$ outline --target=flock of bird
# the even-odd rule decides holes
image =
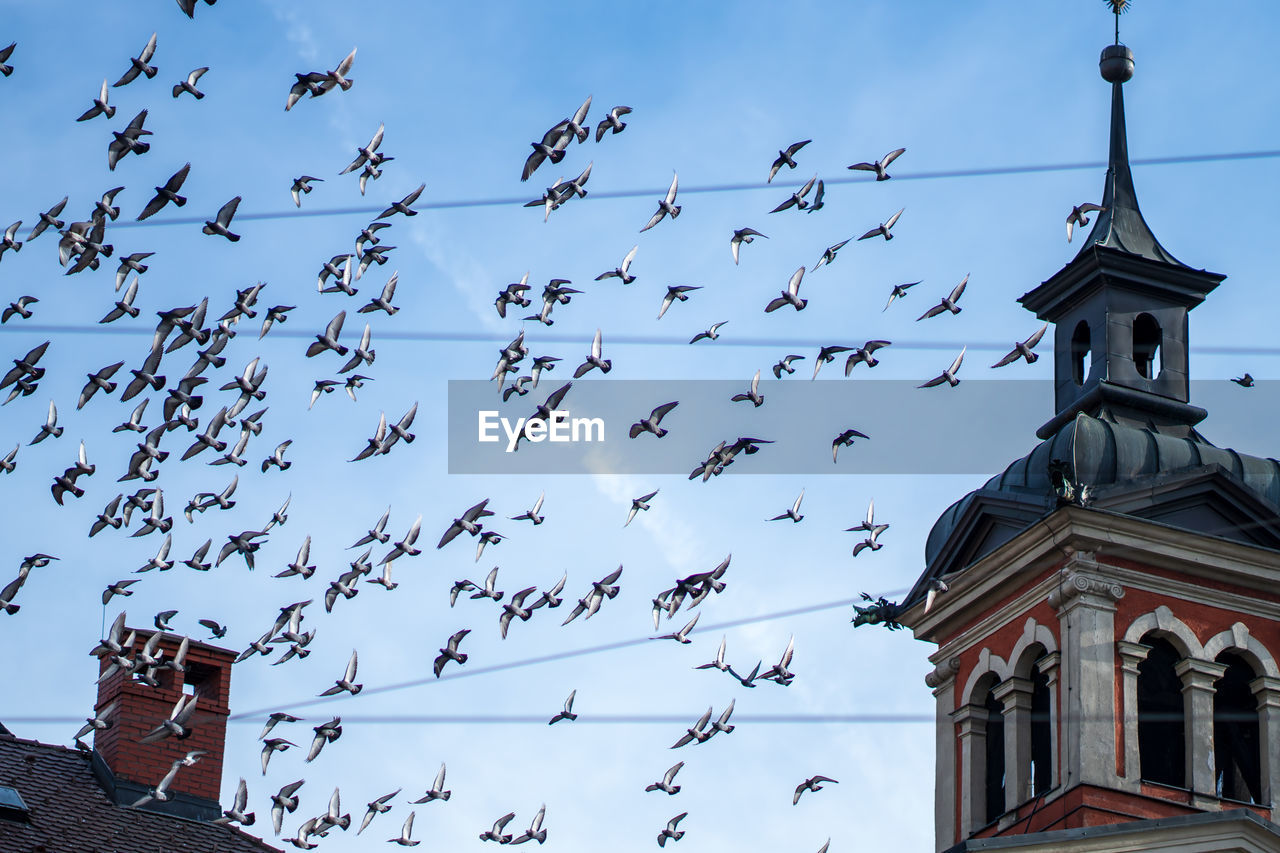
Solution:
[[[253,489],[268,489],[294,464],[284,456],[296,439],[283,439],[268,453],[249,449],[268,421],[266,405],[268,367],[259,356],[235,362],[223,354],[249,323],[261,319],[257,341],[288,320],[294,305],[260,302],[269,285],[260,281],[226,296],[160,310],[146,353],[89,371],[76,404],[77,411],[118,391],[121,402],[145,394],[127,419],[111,431],[136,433],[139,438],[127,464],[115,469],[119,482],[158,480],[163,470],[199,457],[211,466],[234,465],[229,483],[223,479],[188,499],[183,514],[190,526],[197,515],[234,508],[241,468],[252,463],[261,470]],[[0,254],[21,251],[48,231],[59,234],[58,259],[67,276],[97,270],[115,255],[114,298],[100,322],[141,321],[141,310],[135,306],[152,251],[117,254],[107,235],[122,211],[116,200],[124,185],[107,190],[80,221],[66,213],[70,196],[27,218],[35,224],[21,241],[22,220],[5,228]],[[166,510],[164,489],[157,484],[110,496],[87,535],[156,536],[158,550],[136,572],[168,572],[180,566],[207,573],[237,554],[253,570],[256,555],[276,529],[286,524],[292,495],[284,488],[281,508],[253,528],[211,535],[183,561],[172,555],[174,519]],[[581,597],[563,596],[569,573],[544,588],[529,585],[508,597],[498,586],[499,568],[492,568],[481,582],[458,578],[449,590],[451,608],[465,592],[477,603],[488,599],[500,638],[506,639],[514,621],[528,622],[538,610],[572,602],[562,627],[582,616],[585,622],[620,594],[622,565],[581,587]],[[398,540],[389,531],[390,507],[349,548],[364,549],[322,592],[326,614],[374,584],[391,593],[399,584],[391,578],[394,564],[423,554],[417,544],[425,520],[419,515]],[[182,637],[178,651],[167,659],[158,644],[165,636],[177,636],[169,624],[178,610],[157,614],[153,629],[129,630],[122,610],[93,651],[104,663],[100,681],[121,670],[139,683],[158,687],[163,670],[183,671],[190,637]],[[353,249],[321,259],[316,292],[354,297],[362,277],[387,263],[393,247],[383,242],[396,214],[412,218],[424,183],[380,213],[353,236]],[[309,407],[341,386],[354,404],[357,390],[376,378],[352,371],[375,369],[374,324],[366,323],[358,342],[343,334],[347,310],[338,310],[305,350],[305,357],[326,366],[330,375],[314,381]],[[307,657],[318,629],[304,630],[305,610],[318,595],[282,606],[275,620],[237,656],[238,665],[256,656],[275,657],[272,666]],[[553,372],[561,356],[532,356],[523,328],[500,352],[493,374],[504,402],[537,389],[542,372]],[[591,137],[590,97],[569,117],[556,122],[532,146],[520,174],[526,182],[546,163],[558,164]],[[712,569],[680,578],[651,598],[654,630],[684,607],[687,612],[725,589],[730,557]],[[834,264],[848,243],[880,238],[891,241],[905,211],[901,208],[865,232],[829,246],[811,267],[799,266],[763,311],[806,310],[810,300],[799,295],[805,275]],[[113,120],[117,107],[109,103],[110,91],[157,77],[158,38],[154,33],[111,87],[105,77],[91,104],[75,121]],[[440,524],[439,550],[465,533],[476,542],[475,562],[509,537],[486,526],[495,513],[486,498]],[[284,106],[288,112],[303,100],[353,88],[354,49],[329,70],[296,73]],[[696,668],[724,671],[745,689],[768,683],[786,687],[793,682],[794,636],[777,662],[762,672],[763,660],[737,671],[725,659],[725,638],[713,660]],[[49,350],[67,345],[52,338],[12,358],[13,367],[0,378],[0,390],[10,389],[4,404],[35,394],[47,370],[39,364]],[[352,448],[352,463],[390,453],[398,443],[411,444],[418,402],[405,400],[405,414],[391,421],[383,411],[372,436]],[[88,461],[96,440],[81,440],[70,466],[52,476],[51,495],[58,504],[86,496],[86,480],[98,476],[98,465]],[[352,823],[335,788],[323,813],[305,819],[287,841],[299,849],[313,849],[332,829],[348,830]],[[149,110],[143,109],[106,144],[108,169],[123,168],[128,154],[141,161],[159,141],[144,141]],[[705,481],[723,472],[740,455],[752,455],[773,442],[765,438],[740,437],[721,440],[688,476]],[[338,175],[356,174],[361,195],[394,158],[382,150],[386,127],[382,124]],[[874,369],[890,340],[872,339],[860,346],[824,345],[814,358],[813,376],[845,352],[845,377],[861,364]],[[569,201],[586,197],[593,164],[589,162],[573,180],[558,179],[526,207],[542,207],[545,220]],[[187,203],[181,192],[193,165],[188,163],[154,187],[154,194],[135,216],[140,221]],[[184,737],[198,717],[199,696],[183,696],[142,742]],[[547,841],[544,803],[521,834],[505,831],[517,813],[500,816],[478,838],[503,844]],[[816,174],[763,215],[800,211],[810,215],[826,206],[824,181]],[[671,748],[703,744],[717,734],[735,731],[729,722],[736,700],[731,700],[716,719],[710,706]],[[553,309],[569,305],[578,291],[565,279],[553,278],[544,286],[540,307],[520,320],[551,326]],[[56,556],[36,553],[21,562],[18,577],[0,589],[0,609],[12,616],[20,611],[19,593],[33,571],[50,565]],[[261,766],[264,777],[273,756],[298,746],[283,736],[270,737],[276,725],[293,726],[303,720],[283,711],[271,714],[261,736]],[[669,433],[663,422],[680,403],[675,400],[655,406],[630,426],[629,439],[660,440]],[[269,799],[273,831],[281,835],[285,816],[300,809],[302,778],[282,787]],[[460,650],[472,628],[461,628],[444,637],[432,670],[438,679],[449,665],[466,666],[470,655]],[[222,203],[214,218],[204,223],[201,233],[234,243],[242,237],[232,229],[241,195]],[[184,769],[198,763],[202,753],[195,749],[177,761],[135,806],[171,799],[169,788]],[[358,651],[353,649],[342,672],[318,693],[323,697],[360,694]],[[640,234],[680,217],[678,174],[673,174],[670,184]],[[398,273],[393,272],[357,313],[394,317]],[[575,381],[594,371],[608,375],[614,362],[604,356],[604,334],[597,328],[586,355],[573,374]],[[872,500],[863,521],[847,531],[865,534],[851,554],[879,550],[888,524],[876,522]],[[506,319],[508,307],[531,308],[529,274],[519,282],[504,286],[494,303],[499,319]],[[306,535],[294,560],[273,576],[305,581],[320,571],[311,561],[311,535]],[[246,780],[241,777],[232,803],[220,820],[250,827],[255,821]],[[626,130],[631,107],[613,106],[595,123],[594,144]],[[316,726],[304,762],[312,762],[343,733],[340,716]],[[918,320],[961,313],[959,304],[970,278],[967,274]],[[784,147],[769,167],[768,182],[802,161],[807,139]],[[854,163],[847,169],[872,173],[877,182],[890,180],[889,169],[907,150],[899,147],[878,160]],[[1003,367],[1021,359],[1031,364],[1047,325],[1019,343],[992,367]],[[24,293],[3,310],[0,323],[30,321],[41,298]],[[172,84],[171,97],[206,98],[198,85],[210,68],[201,65]],[[595,281],[615,279],[625,287],[638,279],[632,271],[640,246],[637,242],[614,269],[603,271]],[[27,446],[63,437],[56,401],[50,400],[45,419]],[[550,393],[527,421],[547,421],[562,404],[574,384],[567,381]],[[356,835],[392,808],[399,789],[369,801]],[[729,243],[734,265],[740,264],[742,247],[767,236],[754,227],[733,228]],[[75,736],[74,741],[114,725],[115,704],[98,709]],[[660,321],[677,302],[687,302],[701,286],[667,286],[657,317]],[[102,604],[133,595],[140,577],[114,581],[102,591]],[[940,374],[919,387],[957,386],[965,349]],[[831,440],[833,464],[841,450],[871,437],[850,426]],[[429,790],[413,804],[449,801],[443,763]],[[672,782],[685,762],[680,761],[644,791],[677,795],[682,788]],[[544,492],[532,507],[505,519],[538,527],[544,522]],[[302,174],[288,190],[299,209],[321,178]],[[650,509],[658,488],[632,499],[623,528]],[[686,835],[678,826],[688,812],[673,816],[656,837],[659,847]],[[757,369],[747,390],[728,401],[765,405]],[[1088,204],[1075,207],[1067,221],[1068,240],[1099,206]],[[700,610],[682,628],[651,638],[689,644]],[[792,803],[835,779],[816,774],[796,786]],[[795,373],[800,354],[786,354],[771,368],[776,379]],[[410,809],[393,843],[412,847],[415,812]],[[803,490],[789,508],[768,520],[801,523]],[[690,344],[718,341],[727,322],[717,322],[692,337]],[[0,459],[0,473],[11,473],[22,460],[22,442]],[[549,723],[573,723],[576,688]],[[191,344],[198,350],[186,371],[167,357]],[[885,311],[922,282],[893,284]],[[198,620],[215,641],[227,635],[229,628],[210,618]],[[0,50],[0,75],[10,76],[16,44]],[[205,401],[220,370],[226,381],[216,387],[229,396],[216,402]],[[184,13],[194,16],[195,0],[177,0]],[[174,462],[165,462],[181,445],[183,434],[189,443]],[[930,593],[930,602],[947,588],[942,584]]]

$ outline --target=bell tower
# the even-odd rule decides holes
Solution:
[[[1280,850],[1280,690],[1280,463],[1215,447],[1194,429],[1207,413],[1189,399],[1188,315],[1225,277],[1184,265],[1160,245],[1139,210],[1128,159],[1122,86],[1134,74],[1133,53],[1117,41],[1102,53],[1101,73],[1112,89],[1109,161],[1102,201],[1084,245],[1068,264],[1018,301],[1055,328],[1055,414],[1037,433],[1041,444],[943,512],[927,538],[925,571],[900,606],[897,620],[937,648],[926,681],[936,699],[936,850],[1141,851]]]

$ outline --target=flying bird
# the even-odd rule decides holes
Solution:
[[[185,206],[187,198],[178,194],[190,171],[190,163],[187,163],[170,177],[163,186],[155,187],[155,196],[151,199],[138,217],[138,221],[144,220],[158,212],[167,204],[171,202],[179,207]]]
[[[639,511],[645,511],[649,510],[650,506],[649,502],[655,497],[659,490],[654,491],[636,498],[632,499],[630,509],[624,527],[629,525],[634,519]]]
[[[802,520],[804,516],[799,513],[800,506],[804,496],[803,488],[792,507],[783,513],[769,519],[771,521],[790,519],[793,523],[797,523]]]
[[[228,229],[241,200],[241,196],[236,196],[221,207],[215,217],[215,221],[206,221],[202,230],[204,234],[224,236],[231,242],[236,242],[240,239],[240,235],[233,233]]]
[[[468,658],[467,654],[458,652],[458,646],[465,636],[470,633],[470,629],[462,629],[450,637],[445,648],[439,649],[440,654],[434,659],[433,670],[436,678],[439,678],[445,665],[450,661],[455,661],[460,665],[465,664]],[[443,767],[437,781],[443,782]],[[439,798],[447,799],[447,796]]]
[[[192,94],[198,100],[205,98],[205,94],[196,88],[196,82],[210,69],[207,67],[199,67],[190,72],[185,79],[174,85],[172,89],[172,96],[176,99],[184,92]]]
[[[624,258],[620,266],[615,269],[602,273],[595,278],[596,282],[612,277],[618,277],[624,285],[629,284],[637,278],[629,274],[629,269],[638,251],[638,243],[628,253]]]
[[[659,201],[657,210],[645,226],[639,231],[642,233],[652,228],[669,214],[672,220],[679,216],[682,206],[674,204],[678,189],[678,175],[673,174],[673,180],[664,198]]]
[[[605,118],[596,126],[595,141],[600,142],[606,133],[611,130],[613,134],[619,133],[627,126],[626,122],[620,120],[621,116],[629,114],[633,111],[631,107],[625,106],[614,106],[607,114]]]
[[[751,243],[756,236],[768,239],[767,236],[749,227],[744,228],[735,230],[730,242],[735,265],[738,265],[741,245],[745,243]]]
[[[718,331],[721,326],[726,325],[728,321],[723,321],[712,324],[709,329],[698,333],[688,343],[693,344],[703,339],[716,340],[719,335]]]
[[[795,373],[795,368],[791,366],[792,362],[799,360],[803,360],[805,357],[801,355],[788,354],[773,366],[773,371],[776,378],[780,379],[783,372],[790,374]]]
[[[323,181],[323,179],[305,175],[295,178],[290,191],[296,207],[301,207],[301,195],[310,193],[313,189],[310,182],[317,181]]]
[[[1002,367],[1016,361],[1020,358],[1024,358],[1029,365],[1038,360],[1039,355],[1031,351],[1039,342],[1048,328],[1049,323],[1045,323],[1042,327],[1025,340],[1015,344],[1013,350],[1002,358],[996,363],[992,365],[992,368]]]
[[[781,167],[785,165],[792,169],[798,168],[793,156],[812,140],[805,140],[790,145],[784,150],[779,150],[777,158],[773,161],[767,183],[771,182]]]
[[[1065,219],[1067,238],[1069,243],[1072,241],[1074,225],[1078,225],[1082,227],[1089,224],[1090,220],[1087,214],[1094,212],[1101,212],[1106,210],[1106,208],[1093,203],[1085,203],[1074,207]]]
[[[576,696],[576,689],[571,691],[565,702],[562,710],[554,715],[547,725],[552,725],[559,721],[566,720],[573,721],[577,719],[578,715],[572,712],[573,703]]]
[[[959,384],[960,380],[954,377],[962,363],[967,345],[949,366],[939,375],[916,387],[919,388],[935,387],[945,382],[953,387]]]
[[[150,150],[150,144],[139,140],[141,136],[153,134],[143,128],[148,112],[144,108],[131,121],[124,131],[112,131],[113,138],[108,147],[108,165],[110,170],[114,171],[116,165],[121,158],[130,152],[140,155]]]
[[[1254,387],[1255,383],[1254,378],[1247,371],[1242,377],[1234,378],[1231,381],[1243,387],[1247,388]]]
[[[793,192],[789,197],[769,212],[776,213],[794,207],[798,210],[803,210],[809,206],[809,202],[805,200],[807,195],[813,188],[817,178],[816,174],[797,191]]]
[[[629,437],[633,439],[646,432],[651,433],[660,438],[666,435],[668,431],[660,426],[661,420],[678,405],[679,401],[673,401],[654,408],[647,418],[643,418],[630,426]]]
[[[152,58],[156,49],[157,41],[157,34],[153,33],[148,42],[138,57],[130,58],[131,66],[112,87],[121,87],[136,79],[140,74],[144,74],[149,79],[154,78],[158,72],[157,68],[148,64]]]
[[[891,342],[883,340],[871,340],[865,342],[863,346],[854,350],[846,359],[845,370],[845,377],[849,376],[856,365],[864,362],[870,369],[879,364],[879,360],[873,355],[877,350],[891,345]]]
[[[737,394],[731,397],[731,401],[736,402],[748,401],[752,402],[754,407],[758,407],[762,405],[764,401],[764,396],[758,393],[758,387],[760,379],[761,371],[757,370],[750,384],[748,392]]]
[[[893,239],[891,230],[898,220],[906,208],[902,208],[890,217],[887,221],[868,231],[857,239],[860,241],[878,236],[883,236],[886,241]]]
[[[791,305],[797,311],[803,310],[809,300],[798,297],[798,291],[805,272],[805,267],[802,266],[792,274],[786,290],[781,291],[780,295],[769,302],[764,309],[766,313],[770,313],[786,305]]]
[[[966,274],[962,281],[954,287],[948,296],[943,298],[938,304],[932,307],[918,318],[917,322],[943,313],[948,311],[953,314],[958,314],[963,310],[957,304],[967,285],[970,275]]]
[[[822,783],[837,783],[837,780],[821,775],[816,775],[807,779],[796,787],[793,797],[793,805],[797,804],[802,794],[807,791],[812,792],[822,790]]]
[[[869,440],[869,436],[855,429],[850,428],[843,431],[832,440],[832,447],[833,463],[837,462],[838,449],[843,446],[848,447],[853,446],[855,438],[860,438]]]
[[[885,155],[881,160],[873,162],[864,162],[856,163],[847,167],[850,170],[870,171],[876,173],[876,181],[888,180],[891,176],[886,171],[887,167],[901,155],[905,152],[906,148],[898,148]]]
[[[895,299],[905,297],[909,289],[921,283],[921,281],[917,281],[896,285],[892,287],[889,299],[886,303],[885,308],[881,311],[887,311],[887,308],[892,304]]]

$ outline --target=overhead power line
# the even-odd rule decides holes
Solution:
[[[0,333],[20,333],[69,335],[74,334],[118,336],[154,337],[154,328],[138,326],[14,323],[0,327]],[[378,339],[422,342],[505,343],[512,332],[411,330],[404,331],[386,330],[377,334]],[[716,347],[783,348],[817,348],[831,344],[832,338],[781,338],[751,337],[733,338],[726,335],[717,340]],[[897,350],[954,351],[966,346],[977,351],[1006,352],[1011,348],[1011,342],[973,342],[958,340],[897,340],[892,345]],[[1280,346],[1197,345],[1192,348],[1195,353],[1203,355],[1243,355],[1280,356]],[[687,337],[656,335],[610,335],[609,346],[688,346]],[[583,336],[563,333],[539,334],[537,338],[538,343],[557,344],[580,344],[586,341]],[[268,334],[273,338],[314,339],[314,332],[298,329],[284,329],[277,326]]]
[[[987,177],[1107,168],[1105,160],[1071,163],[1014,165],[914,172],[893,172],[893,180],[900,181]],[[1280,150],[1213,153],[1130,159],[1131,166],[1168,165],[1280,158]],[[361,214],[370,218],[386,209],[385,203],[375,206],[283,210],[264,212],[238,212],[235,218],[239,221],[340,216]],[[531,199],[527,195],[518,197],[421,201],[412,206],[418,210],[437,210],[522,205]],[[778,185],[762,182],[680,187],[680,194],[685,195],[778,189]],[[174,217],[115,223],[112,228],[154,227],[201,224],[214,217],[211,213],[207,216]],[[584,200],[664,196],[667,187],[605,191],[590,190]],[[874,178],[857,175],[839,175],[823,179],[826,184],[838,184],[874,182]]]

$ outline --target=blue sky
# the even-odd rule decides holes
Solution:
[[[368,689],[428,677],[433,651],[462,626],[476,669],[648,636],[650,599],[677,578],[733,557],[726,591],[702,604],[701,627],[909,587],[922,569],[924,537],[942,509],[997,471],[971,476],[725,476],[705,484],[674,476],[448,476],[445,433],[447,380],[489,378],[498,349],[520,330],[519,310],[500,320],[491,301],[507,282],[565,277],[585,293],[556,311],[554,328],[524,323],[531,350],[565,359],[531,396],[504,409],[522,415],[570,374],[601,327],[614,379],[748,379],[790,351],[806,355],[793,381],[807,381],[816,345],[892,339],[873,378],[924,381],[969,345],[961,379],[1048,379],[1052,359],[991,372],[985,366],[1041,325],[1014,301],[1073,257],[1061,224],[1071,206],[1101,195],[1102,169],[963,179],[906,180],[919,172],[1103,160],[1109,95],[1095,64],[1113,24],[1102,3],[787,4],[490,4],[386,3],[366,11],[328,0],[201,4],[192,22],[169,0],[103,5],[0,0],[0,44],[19,43],[0,89],[8,168],[0,176],[0,227],[21,218],[23,239],[42,211],[67,194],[69,219],[83,219],[102,191],[121,184],[122,218],[106,232],[118,255],[154,250],[138,296],[142,317],[84,335],[112,305],[115,266],[64,278],[49,234],[0,259],[0,303],[33,294],[35,317],[0,326],[0,359],[52,340],[39,390],[0,409],[0,453],[21,440],[17,472],[0,478],[5,504],[0,567],[40,550],[62,559],[32,574],[0,636],[42,651],[0,703],[0,716],[82,717],[92,708],[94,673],[86,653],[101,634],[100,590],[146,561],[160,542],[115,531],[84,537],[96,513],[115,495],[135,438],[110,432],[134,407],[110,395],[73,409],[86,373],[123,358],[133,368],[144,359],[153,312],[209,298],[212,318],[228,308],[236,290],[264,280],[261,305],[299,306],[261,342],[255,321],[243,322],[215,387],[258,355],[270,367],[263,434],[251,441],[234,509],[186,521],[177,515],[191,494],[222,489],[233,472],[172,458],[160,468],[179,560],[205,540],[259,525],[292,493],[289,523],[272,531],[251,574],[235,557],[210,574],[153,573],[107,609],[143,626],[157,610],[179,609],[174,627],[203,640],[199,617],[229,624],[228,645],[241,648],[267,628],[281,604],[314,597],[305,625],[319,629],[310,658],[273,668],[257,657],[236,667],[231,704],[236,713],[294,707],[337,679],[353,646]],[[684,849],[852,850],[870,835],[912,852],[932,845],[932,725],[749,722],[751,715],[932,714],[926,647],[905,633],[851,628],[845,606],[666,641],[307,707],[292,736],[323,719],[420,715],[552,715],[575,687],[577,724],[352,723],[312,766],[291,752],[259,774],[256,719],[229,732],[224,799],[245,775],[262,829],[268,793],[305,776],[301,816],[320,812],[336,784],[350,810],[399,786],[418,797],[445,760],[454,799],[419,807],[414,836],[459,850],[508,810],[525,823],[543,802],[556,850],[648,849],[669,817],[686,810]],[[1274,149],[1280,95],[1269,85],[1280,14],[1260,0],[1217,13],[1193,2],[1140,3],[1121,23],[1138,65],[1125,95],[1134,158]],[[1183,262],[1229,275],[1191,319],[1192,376],[1197,379],[1276,375],[1275,354],[1216,354],[1213,347],[1271,347],[1275,159],[1134,168],[1144,214],[1163,244]],[[314,293],[314,275],[370,221],[366,214],[236,220],[236,245],[164,219],[208,215],[237,194],[244,214],[293,210],[289,183],[302,173],[322,176],[302,210],[384,205],[425,182],[423,211],[381,233],[396,249],[358,283],[359,297]],[[501,642],[492,602],[447,601],[449,585],[501,565],[499,588],[548,587],[567,571],[569,603],[621,562],[623,591],[593,619],[559,627],[564,611],[541,611]],[[397,315],[371,315],[377,359],[355,404],[339,390],[306,409],[313,381],[336,376],[338,356],[303,358],[307,338],[345,308],[344,343],[355,343],[366,319],[354,310],[398,269]],[[323,589],[352,559],[346,548],[389,507],[396,538],[422,515],[424,555],[396,562],[397,591],[373,588],[323,614]],[[564,163],[518,181],[529,144],[591,94],[593,124],[615,103],[634,107],[624,133],[572,147]],[[589,193],[652,189],[645,197],[573,200],[549,218],[516,205],[429,209],[442,201],[536,197],[556,176],[574,176],[593,161]],[[814,173],[829,179],[901,145],[896,181],[828,185],[824,211],[766,213]],[[761,312],[795,269],[906,207],[893,241],[853,243],[803,282],[806,311]],[[710,660],[723,633],[734,668],[776,658],[795,635],[794,684],[747,689],[693,666]],[[432,546],[454,515],[487,496],[504,540],[476,564],[469,536],[437,552]],[[114,81],[155,31],[159,76],[110,91],[117,117],[76,123],[104,78]],[[354,46],[353,88],[282,109],[294,72],[332,68]],[[417,401],[416,442],[362,463],[348,464],[384,413],[393,419]],[[1209,440],[1268,456],[1256,413],[1224,406],[1204,424]],[[732,735],[677,752],[666,748],[706,709],[733,701],[744,720]],[[363,200],[344,167],[383,121],[389,164]],[[47,488],[84,441],[98,469],[81,500],[56,507]],[[127,228],[159,183],[188,161],[188,207]],[[152,151],[106,170],[109,134],[147,107]],[[363,836],[330,834],[333,850],[377,850],[408,814],[403,793]],[[889,528],[882,551],[850,557],[852,526],[872,499]],[[813,139],[769,189],[701,194],[694,188],[763,181],[779,147]],[[960,451],[989,434],[980,418],[916,425]],[[682,216],[638,235],[675,171],[680,175]],[[319,573],[309,581],[273,579],[309,533]],[[914,321],[967,273],[963,314]],[[76,723],[13,723],[17,735],[67,743]],[[591,280],[639,243],[632,285]],[[58,402],[64,436],[29,448],[51,398]],[[642,790],[679,758],[684,791],[672,798]],[[202,64],[204,100],[170,98],[169,86]],[[589,724],[590,715],[674,715],[689,723]],[[260,475],[255,464],[287,438],[292,469]],[[841,782],[791,805],[794,785],[818,772]],[[746,225],[767,233],[731,262],[729,234]],[[655,321],[666,285],[704,287]],[[804,522],[766,524],[805,488]],[[546,491],[546,525],[509,521]],[[631,498],[656,489],[653,508],[623,529]],[[839,381],[830,364],[832,395],[853,397],[871,376]],[[195,357],[191,346],[164,359],[172,379]],[[892,283],[925,282],[882,313]],[[682,342],[725,319],[720,341]],[[624,345],[611,337],[659,337],[680,343]],[[232,397],[211,390],[202,421]],[[1003,458],[1018,458],[1035,444],[1030,431]],[[405,340],[412,333],[446,334],[467,340]],[[181,453],[185,431],[161,444]],[[636,418],[665,399],[637,401]]]

